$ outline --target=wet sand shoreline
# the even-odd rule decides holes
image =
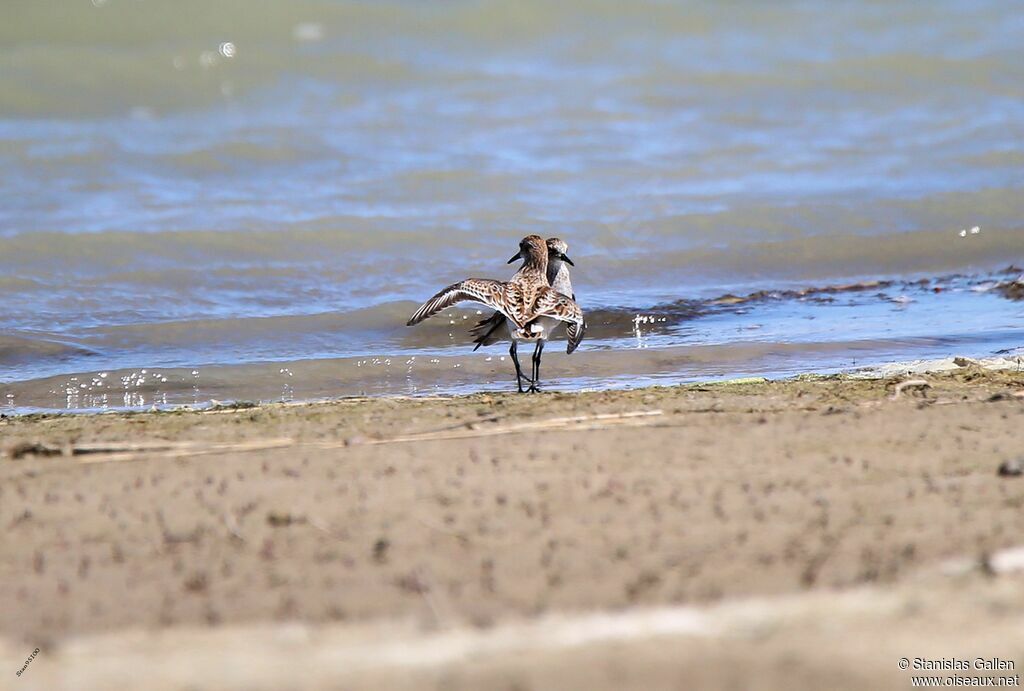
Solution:
[[[899,655],[1015,655],[1022,649],[1024,601],[1012,550],[1024,543],[1019,530],[1024,484],[1011,465],[1023,457],[1024,372],[985,370],[969,364],[950,372],[871,379],[820,377],[537,396],[490,394],[434,399],[370,399],[187,412],[22,417],[0,420],[0,524],[8,535],[0,550],[0,595],[7,611],[0,632],[0,660],[16,671],[36,644],[42,651],[19,681],[40,688],[106,688],[125,683],[134,664],[168,672],[162,689],[191,685],[235,688],[429,686],[449,688],[514,687],[668,688],[684,682],[705,687],[808,688],[908,687],[909,679],[895,667]],[[593,631],[599,614],[611,637],[578,638],[575,626]],[[397,667],[387,651],[427,662]],[[350,662],[371,648],[383,652],[359,665]],[[976,634],[969,647],[956,632]]]

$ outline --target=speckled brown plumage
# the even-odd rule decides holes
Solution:
[[[512,342],[510,353],[516,366],[518,384],[521,392],[524,377],[531,383],[530,390],[537,391],[536,380],[539,376],[540,354],[552,320],[565,323],[568,338],[567,353],[573,353],[583,338],[585,327],[582,311],[573,299],[554,290],[549,284],[547,275],[548,248],[544,240],[535,234],[521,240],[519,255],[525,262],[511,280],[504,282],[488,279],[471,278],[446,287],[424,303],[410,318],[406,325],[412,326],[444,309],[463,301],[474,301],[487,305],[504,315]],[[528,379],[522,374],[516,353],[517,341],[533,341],[538,344],[534,354],[534,379]]]
[[[568,245],[562,240],[556,237],[545,240],[548,251],[548,264],[546,274],[550,286],[558,292],[575,300],[576,298],[572,286],[569,267],[571,263],[566,256]],[[479,321],[470,331],[475,343],[474,351],[482,346],[495,344],[505,339],[508,334],[508,330],[503,328],[507,318],[500,312],[496,311],[486,319]],[[540,338],[550,338],[558,323],[556,322],[543,332]]]

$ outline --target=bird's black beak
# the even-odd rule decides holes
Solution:
[[[571,266],[575,266],[574,262],[565,254],[563,252],[560,256],[560,259],[565,262]]]
[[[507,263],[511,264],[520,259],[521,259],[521,252],[517,253],[509,259]]]

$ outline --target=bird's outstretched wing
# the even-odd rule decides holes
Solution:
[[[462,301],[473,301],[481,303],[499,311],[503,309],[503,298],[506,284],[495,280],[471,278],[451,285],[443,289],[419,307],[409,320],[407,326],[414,325],[442,310]]]
[[[541,293],[534,306],[534,317],[547,316],[566,322],[566,331],[568,338],[567,353],[572,353],[582,341],[585,329],[585,323],[582,311],[578,304],[572,299],[563,295],[552,289],[548,288]]]

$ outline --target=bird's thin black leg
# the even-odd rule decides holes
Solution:
[[[539,392],[540,390],[538,386],[540,380],[539,376],[542,353],[545,341],[542,339],[538,339],[533,356],[532,362],[533,366],[533,380],[528,390],[530,392]]]
[[[513,339],[509,352],[514,364],[516,371],[518,392],[523,394],[524,390],[522,385],[522,381],[525,377],[522,372],[517,353],[517,341]]]

